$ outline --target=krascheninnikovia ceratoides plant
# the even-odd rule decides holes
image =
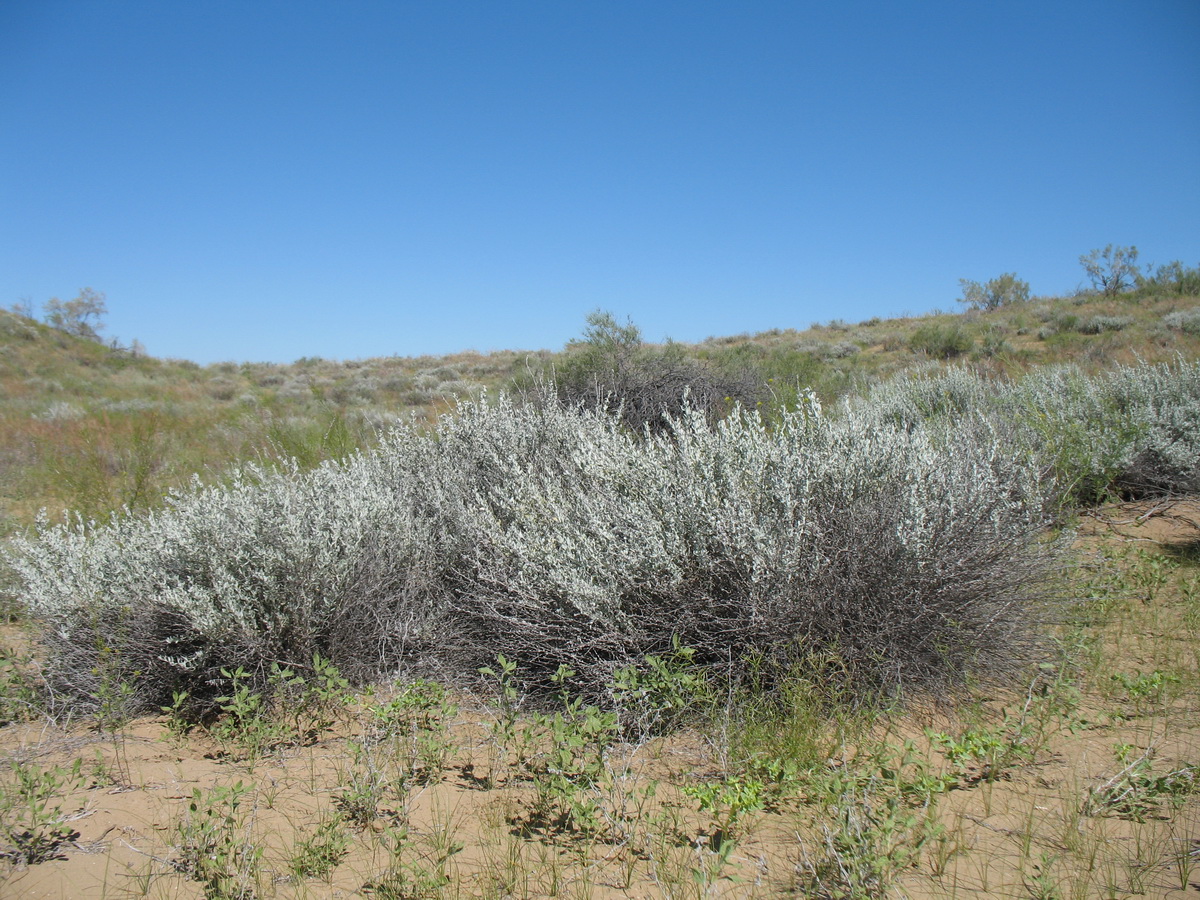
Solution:
[[[936,398],[925,383],[915,383],[916,401],[872,397],[825,415],[813,403],[767,422],[744,411],[716,424],[688,414],[654,436],[631,435],[613,418],[550,404],[521,406],[505,398],[465,402],[431,434],[397,428],[377,449],[305,472],[248,467],[222,484],[180,493],[156,514],[116,516],[108,525],[47,526],[15,544],[22,601],[51,623],[49,679],[55,689],[95,694],[87,647],[114,646],[144,705],[156,710],[181,690],[199,702],[218,668],[265,671],[273,659],[299,670],[317,651],[353,680],[374,677],[416,657],[447,674],[472,673],[501,654],[547,681],[559,663],[576,668],[580,689],[599,700],[614,669],[662,652],[671,634],[695,651],[698,665],[777,654],[796,640],[840,653],[857,684],[869,691],[945,686],[976,672],[998,671],[1027,655],[1054,551],[1039,539],[1048,508],[1037,449],[1015,452],[1002,411],[1053,395],[1037,385],[1001,389],[963,377],[944,419],[926,417]],[[1098,382],[1110,396],[1096,416],[1130,396],[1135,424],[1160,407],[1185,424],[1193,367],[1182,364],[1167,372],[1140,370]]]

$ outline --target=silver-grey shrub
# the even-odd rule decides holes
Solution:
[[[1162,318],[1168,328],[1179,330],[1186,334],[1200,335],[1200,307],[1194,307],[1188,310],[1181,310],[1169,313]]]
[[[697,413],[675,421],[669,431],[638,442],[599,419],[600,437],[577,442],[577,417],[547,421],[558,436],[549,444],[570,449],[522,466],[489,497],[495,525],[476,537],[475,573],[454,598],[455,647],[470,665],[499,651],[548,673],[565,661],[599,684],[614,662],[630,661],[665,647],[674,636],[713,665],[740,667],[753,657],[772,657],[782,663],[806,654],[832,654],[859,689],[942,688],[974,671],[1000,674],[1025,659],[1048,556],[1037,536],[1039,504],[1020,492],[1035,487],[993,441],[973,440],[949,452],[936,446],[925,433],[866,426],[852,415],[830,420],[807,408],[785,416],[770,429],[754,415],[733,416],[713,426]]]
[[[1200,492],[1200,361],[1189,361],[1179,358],[1174,364],[1142,365],[1120,368],[1101,379],[1101,390],[1121,415],[1132,421],[1134,434],[1117,486],[1137,496]]]
[[[45,623],[50,687],[86,697],[94,695],[102,678],[135,677],[140,695],[147,705],[168,701],[173,690],[188,690],[198,702],[215,688],[220,668],[236,664],[259,670],[275,659],[305,663],[315,650],[336,658],[351,674],[374,675],[416,638],[429,613],[422,579],[437,543],[428,532],[435,522],[413,513],[405,487],[408,474],[385,454],[362,454],[340,465],[330,463],[308,473],[247,469],[220,486],[201,487],[173,496],[165,509],[146,515],[124,514],[105,527],[79,521],[59,526],[39,525],[34,536],[15,542],[13,564],[23,586],[21,601]]]
[[[961,367],[934,373],[920,373],[891,380],[852,404],[858,415],[905,428],[926,428],[951,445],[975,419],[982,418],[1003,435],[1008,452],[1039,473],[1050,501],[1067,506],[1097,502],[1113,492],[1135,497],[1200,491],[1200,362],[1177,358],[1173,363],[1125,365],[1092,377],[1073,366],[1044,366],[1013,382],[991,378]]]
[[[1046,367],[1002,388],[994,405],[993,417],[1011,423],[1013,444],[1025,444],[1042,465],[1067,503],[1097,503],[1111,493],[1136,497],[1200,491],[1200,361],[1177,360],[1173,363],[1124,365],[1097,376],[1088,376],[1074,367]]]
[[[1098,334],[1108,331],[1120,331],[1134,323],[1134,319],[1129,316],[1115,316],[1095,315],[1078,325],[1078,332],[1085,334]]]
[[[693,410],[654,434],[632,434],[607,412],[488,398],[464,403],[431,434],[407,427],[390,432],[377,449],[305,472],[248,468],[221,485],[196,485],[153,514],[116,516],[110,524],[41,525],[10,548],[20,602],[45,623],[51,687],[87,703],[113,675],[132,681],[145,707],[166,703],[177,689],[201,699],[221,691],[219,668],[239,665],[262,673],[273,660],[301,666],[318,651],[360,681],[409,665],[464,678],[503,651],[535,685],[566,661],[580,672],[580,687],[601,696],[613,669],[681,641],[704,661],[736,674],[755,660],[837,659],[837,668],[860,691],[940,689],[975,674],[998,675],[1021,663],[1031,646],[1053,551],[1040,537],[1042,500],[1036,479],[984,419],[976,418],[951,447],[932,429],[888,425],[865,406],[826,417],[813,400],[767,424],[754,413],[740,413],[715,424]]]

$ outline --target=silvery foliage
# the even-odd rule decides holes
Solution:
[[[1194,307],[1187,310],[1181,310],[1169,313],[1162,317],[1168,328],[1179,330],[1187,334],[1200,334],[1200,307]]]
[[[1136,493],[1194,493],[1200,490],[1200,361],[1187,362],[1180,358],[1172,365],[1141,365],[1123,368],[1104,377],[1101,389],[1120,415],[1131,421],[1133,436],[1127,451],[1127,461],[1120,476],[1120,485]]]
[[[464,677],[503,651],[535,683],[567,661],[581,673],[581,687],[600,695],[613,668],[666,648],[674,635],[711,664],[737,669],[754,657],[836,656],[841,671],[862,689],[936,688],[959,681],[972,671],[996,675],[1018,663],[1027,649],[1052,550],[1038,538],[1044,502],[1036,473],[1006,449],[1002,433],[985,417],[967,415],[953,443],[936,429],[886,421],[871,401],[825,416],[814,398],[767,424],[754,413],[738,413],[716,423],[691,410],[654,433],[631,434],[615,415],[547,402],[524,404],[486,397],[463,404],[431,433],[398,427],[376,449],[308,471],[247,468],[221,483],[178,493],[157,513],[118,516],[109,524],[43,522],[10,550],[21,602],[48,624],[52,684],[78,697],[96,696],[103,661],[134,682],[146,706],[169,701],[171,690],[218,691],[221,665],[263,669],[271,659],[303,664],[318,650],[355,677],[367,679],[404,664]]]
[[[396,462],[411,461],[400,455],[362,454],[341,465],[329,463],[307,473],[249,468],[232,474],[226,483],[171,495],[164,509],[147,515],[122,514],[105,526],[78,520],[54,527],[41,520],[34,536],[14,541],[12,564],[25,587],[20,597],[33,614],[49,622],[48,642],[57,659],[65,689],[87,691],[98,677],[96,658],[119,659],[123,670],[138,672],[162,694],[185,684],[193,693],[223,665],[280,658],[306,661],[316,649],[329,653],[357,642],[355,664],[369,667],[382,646],[403,641],[427,619],[420,580],[428,570],[433,521],[413,513],[407,485],[418,476]],[[367,636],[357,626],[388,633]]]
[[[1178,359],[1171,363],[1124,366],[1097,376],[1088,376],[1075,366],[1043,367],[1014,382],[992,379],[960,367],[935,374],[923,373],[897,378],[874,389],[856,408],[879,421],[906,428],[925,428],[951,443],[980,416],[1003,434],[1009,451],[1040,471],[1048,494],[1068,503],[1097,501],[1112,490],[1139,495],[1200,491],[1200,362]]]

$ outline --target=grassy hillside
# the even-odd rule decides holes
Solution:
[[[1200,428],[1200,300],[1176,291],[1037,299],[986,310],[659,345],[602,313],[561,353],[205,367],[133,356],[9,315],[0,318],[7,577],[0,665],[0,893],[16,896],[497,898],[536,897],[1102,898],[1191,896],[1200,872],[1200,576]],[[95,518],[27,529],[40,505]],[[485,387],[510,387],[524,397],[471,399]]]
[[[212,477],[239,461],[294,457],[307,466],[372,442],[377,427],[414,415],[431,418],[458,397],[507,382],[526,354],[506,353],[337,362],[306,358],[289,365],[221,363],[203,367],[187,361],[154,359],[73,336],[12,313],[0,310],[0,533],[31,523],[39,508],[46,507],[54,517],[69,508],[87,517],[102,517],[124,504],[136,509],[156,505],[168,490],[185,484],[195,471]]]
[[[139,356],[74,336],[0,309],[0,534],[29,524],[42,506],[55,517],[68,508],[88,517],[103,517],[123,504],[137,509],[157,504],[167,490],[185,484],[194,471],[214,476],[238,461],[295,457],[306,467],[374,441],[377,427],[414,416],[429,422],[459,398],[561,372],[580,351],[580,345],[557,352],[462,353],[445,357],[379,358],[338,362],[306,357],[291,364],[221,363],[202,367],[190,362]],[[802,330],[786,329],[709,339],[671,349],[711,369],[762,385],[767,401],[789,402],[800,388],[811,388],[826,402],[912,368],[967,364],[987,372],[1016,374],[1041,365],[1070,362],[1092,372],[1120,363],[1200,357],[1200,298],[1166,291],[1105,298],[1090,295],[1036,299],[995,309],[847,323],[837,319]],[[641,352],[662,352],[649,344]]]

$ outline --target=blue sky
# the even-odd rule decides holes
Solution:
[[[708,336],[955,307],[959,277],[983,280],[1014,270],[1039,293],[1069,292],[1083,280],[1078,255],[1109,243],[1139,246],[1143,261],[1200,263],[1200,6],[1196,0],[981,2],[588,2],[457,2],[160,2],[4,0],[0,19],[0,305],[72,297],[85,285],[107,293],[109,334],[141,340],[152,354],[200,361],[330,358],[562,347],[596,307],[631,316],[649,339],[701,340]]]

